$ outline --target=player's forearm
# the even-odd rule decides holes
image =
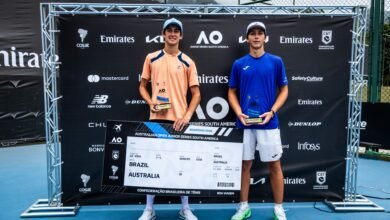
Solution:
[[[229,103],[231,107],[237,116],[241,115],[242,114],[242,110],[239,103],[237,96],[236,89],[229,88],[228,93],[228,97]]]
[[[139,87],[139,92],[142,98],[146,101],[148,105],[152,105],[153,103],[148,91],[147,90],[146,86],[147,82],[144,82],[147,80],[142,79],[142,80]]]
[[[189,122],[192,117],[192,116],[196,110],[197,106],[199,105],[201,100],[201,96],[200,91],[198,86],[194,87],[191,87],[191,91],[192,95],[191,96],[191,100],[189,106],[185,115],[184,118],[188,120]]]
[[[279,91],[279,93],[275,102],[270,110],[274,111],[274,113],[275,113],[280,110],[280,109],[284,104],[287,99],[288,95],[288,86],[286,85],[282,87],[281,87]]]

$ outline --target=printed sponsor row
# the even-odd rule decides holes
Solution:
[[[189,124],[203,126],[224,127],[233,127],[235,126],[235,122],[231,122],[225,121],[224,122],[218,121],[195,121],[197,122],[192,122]],[[288,127],[307,127],[309,128],[320,127],[324,124],[323,123],[322,121],[288,121],[287,124]],[[90,129],[101,128],[106,128],[106,123],[102,121],[91,121],[87,123],[87,127]],[[362,130],[363,130],[367,127],[367,123],[366,121],[362,121],[359,123],[355,123]]]
[[[229,112],[229,105],[226,99],[221,97],[213,97],[205,103],[207,107],[207,112],[209,116],[213,119],[219,120],[224,118]],[[91,100],[87,106],[88,109],[110,109],[112,108],[110,95],[104,94],[94,94]],[[299,106],[321,106],[324,104],[324,100],[320,99],[304,99],[298,98],[295,103]],[[124,102],[125,105],[133,105],[146,104],[145,100],[137,99],[125,99]],[[206,119],[204,112],[201,106],[197,106],[196,113],[199,119]],[[213,108],[215,107],[221,110],[217,111]]]
[[[114,81],[130,81],[130,76],[120,76],[124,74],[116,74],[116,76],[110,75],[111,76],[106,76],[106,74],[89,74],[87,77],[87,81],[90,83],[99,83],[105,81],[109,82]],[[229,80],[229,76],[227,75],[222,75],[200,74],[199,73],[198,78],[200,84],[228,84]],[[325,77],[321,76],[316,76],[312,75],[306,76],[294,76],[291,76],[291,82],[298,81],[310,83],[317,82],[323,82]],[[141,81],[141,74],[138,74],[138,81]]]
[[[143,39],[138,39],[134,36],[120,35],[106,35],[102,34],[93,36],[90,36],[87,28],[79,28],[77,32],[79,40],[76,44],[76,48],[85,49],[91,47],[90,39],[93,38],[93,42],[98,42],[101,44],[124,44],[147,43],[145,44],[155,43],[159,44],[164,42],[163,35],[148,35]],[[335,46],[332,44],[333,38],[333,30],[321,30],[321,39],[316,39],[312,36],[308,35],[306,36],[284,35],[278,36],[278,43],[284,45],[293,45],[302,46],[318,44],[318,50],[334,50]],[[197,35],[190,43],[190,48],[195,49],[226,49],[230,47],[224,41],[224,32],[220,30],[214,30],[208,31],[202,30]],[[237,39],[238,44],[246,43],[246,36],[239,36]],[[267,42],[270,42],[271,36],[267,36]]]
[[[329,187],[327,183],[328,182],[327,175],[327,171],[315,171],[314,175],[315,177],[315,182],[309,182],[306,177],[285,177],[284,180],[285,185],[311,185],[313,190],[328,190]],[[91,175],[85,172],[80,175],[81,186],[79,189],[79,193],[91,193],[92,189],[89,183],[91,179]],[[270,179],[269,181],[268,177],[261,177],[257,178],[250,178],[250,185],[258,185],[269,184]],[[158,174],[150,175],[149,176],[146,170],[145,173],[128,173],[133,178],[159,178]],[[120,178],[117,174],[119,167],[116,165],[112,165],[111,168],[112,174],[108,178],[111,180],[116,181]],[[128,165],[148,168],[147,163],[134,163]],[[114,152],[113,155],[114,158]]]

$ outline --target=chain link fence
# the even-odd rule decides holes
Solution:
[[[359,5],[364,6],[371,8],[371,0],[159,0],[165,3],[172,4],[218,4],[227,5],[250,4],[263,5],[298,6],[355,6]],[[384,29],[382,39],[383,37],[383,72],[378,75],[381,77],[381,93],[380,102],[390,103],[390,0],[384,0]],[[368,56],[369,52],[369,28],[370,16],[368,15],[367,37],[366,60],[365,74],[369,74],[368,66],[369,58]],[[363,102],[368,102],[368,86],[366,85],[363,89]]]
[[[384,20],[383,43],[383,72],[378,76],[382,77],[381,84],[381,93],[380,102],[385,103],[390,103],[390,0],[384,0],[385,7],[384,8]],[[271,0],[264,3],[275,5],[284,5],[307,6],[353,6],[360,5],[364,6],[371,7],[371,0]],[[366,85],[363,89],[363,102],[368,102],[368,88]],[[367,55],[366,64],[367,65],[369,60],[368,57],[369,51],[367,46],[366,51]],[[257,0],[241,0],[241,2],[253,2]],[[369,31],[369,26],[367,26],[367,31]],[[367,66],[364,70],[368,70]],[[370,42],[367,40],[367,45]],[[368,72],[365,73],[368,74]]]
[[[390,0],[385,0],[384,15],[384,20],[383,41],[383,49],[384,47],[383,56],[383,70],[382,81],[381,98],[381,102],[383,102],[390,103]]]

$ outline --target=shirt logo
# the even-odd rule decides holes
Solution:
[[[246,66],[242,69],[244,70],[247,70],[250,66]]]

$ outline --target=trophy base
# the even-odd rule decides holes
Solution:
[[[245,122],[248,124],[257,124],[263,122],[263,118],[257,117],[255,118],[249,118],[245,119]]]
[[[172,108],[171,107],[171,103],[162,103],[164,104],[159,104],[155,105],[155,109],[158,110],[164,110]]]

